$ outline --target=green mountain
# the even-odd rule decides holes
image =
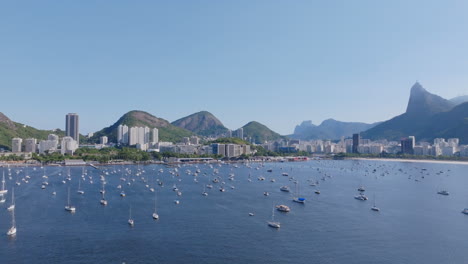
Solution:
[[[24,139],[29,138],[35,138],[39,140],[45,140],[49,134],[56,134],[60,136],[64,136],[64,132],[60,130],[54,130],[56,131],[48,130],[41,130],[19,123],[15,122],[11,120],[6,116],[0,112],[0,148],[3,148],[11,150],[11,140],[16,137]]]
[[[290,135],[291,138],[305,140],[323,139],[327,139],[336,140],[342,137],[348,137],[354,133],[358,133],[369,129],[379,124],[380,123],[375,123],[371,124],[356,122],[343,122],[332,119],[327,119],[322,122],[319,126],[313,124],[312,121],[304,121],[294,129],[294,134]]]
[[[159,132],[159,137],[160,141],[178,142],[182,140],[183,137],[188,137],[193,134],[189,131],[175,126],[171,124],[166,120],[154,116],[146,112],[142,111],[133,110],[125,114],[116,122],[112,125],[101,130],[95,133],[91,140],[92,141],[97,142],[101,136],[107,136],[110,142],[117,142],[117,129],[119,125],[126,125],[129,127],[139,126],[141,127],[158,128]]]
[[[193,132],[199,135],[206,136],[217,136],[228,133],[228,129],[223,125],[221,121],[209,112],[205,111],[201,111],[177,120],[171,123],[173,125]]]
[[[243,134],[244,138],[252,138],[253,142],[258,144],[263,143],[266,141],[272,141],[280,139],[285,138],[279,134],[269,129],[269,128],[262,124],[258,122],[254,121],[252,121],[242,127],[243,129]]]
[[[451,110],[450,111],[438,113],[431,117],[419,131],[415,132],[416,140],[427,141],[432,142],[434,138],[459,138],[461,144],[468,144],[468,103],[463,103],[458,105]]]
[[[380,124],[360,134],[363,138],[378,139],[399,140],[404,137],[411,136],[415,136],[417,141],[424,140],[431,140],[437,137],[459,137],[461,142],[463,140],[461,136],[464,129],[464,119],[468,117],[468,108],[463,104],[456,107],[454,103],[441,97],[427,92],[418,82],[412,87],[406,112]]]

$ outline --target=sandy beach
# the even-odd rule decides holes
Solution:
[[[394,159],[388,158],[390,159],[382,158],[348,158],[351,160],[372,160],[390,162],[398,162],[417,163],[429,163],[448,164],[467,165],[468,165],[468,161],[460,161],[440,160],[431,160],[403,159]]]

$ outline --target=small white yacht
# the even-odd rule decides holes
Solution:
[[[440,190],[442,191],[438,191],[437,193],[443,195],[449,195],[449,192],[445,190]]]
[[[159,216],[155,211],[152,215],[153,219],[158,220],[159,218]]]
[[[279,205],[277,207],[276,205],[276,209],[279,211],[284,212],[290,212],[290,208],[288,206],[284,205]]]
[[[12,236],[16,234],[17,230],[15,226],[12,226],[7,232],[6,234],[9,236]]]
[[[290,192],[290,188],[287,186],[283,186],[279,188],[281,189],[279,190],[286,192]]]
[[[463,208],[465,209],[461,212],[464,214],[467,214],[468,216],[468,208]]]
[[[363,201],[368,200],[368,199],[364,194],[360,194],[354,197],[355,199]]]

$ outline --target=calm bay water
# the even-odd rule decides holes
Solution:
[[[468,216],[461,213],[462,208],[468,207],[468,178],[466,165],[347,160],[343,161],[313,161],[294,163],[266,163],[263,168],[259,163],[250,163],[250,168],[242,164],[214,166],[220,173],[215,175],[209,165],[189,165],[178,168],[179,177],[169,173],[175,169],[159,165],[141,166],[142,174],[136,177],[137,166],[110,166],[98,170],[86,166],[87,177],[80,183],[85,195],[76,194],[82,173],[82,167],[70,167],[72,180],[62,184],[69,168],[61,167],[45,167],[48,184],[47,189],[41,190],[43,170],[11,168],[11,180],[5,167],[8,188],[7,203],[0,205],[0,263],[287,263],[465,263],[468,241],[464,236],[468,229]],[[10,203],[12,186],[15,186],[17,234],[14,238],[5,235],[10,225],[11,217],[6,208]],[[275,220],[281,222],[281,228],[277,230],[267,226],[267,221],[271,219],[273,205],[284,204],[292,208],[290,213],[275,212]],[[100,205],[100,175],[108,170],[106,193],[109,206]],[[300,194],[307,199],[305,205],[292,202],[296,179]],[[159,220],[152,220],[155,196],[145,184],[156,189]],[[71,202],[78,210],[73,214],[64,211],[69,186]],[[365,186],[368,202],[354,199],[360,185]],[[226,192],[219,192],[219,184],[210,181],[219,175],[225,183]],[[131,206],[135,227],[127,225]],[[201,196],[205,184],[212,184],[214,189],[206,189],[208,196]],[[291,193],[282,192],[278,189],[285,184],[291,187]],[[370,211],[374,197],[380,212]],[[445,196],[436,194],[441,189],[447,189],[451,195]],[[127,197],[120,197],[119,183],[123,186]],[[31,176],[28,184],[20,181],[27,173]],[[177,196],[173,189],[175,183],[182,196]],[[131,176],[123,175],[124,168],[131,170]],[[197,168],[201,171],[196,178],[193,174]],[[234,181],[228,179],[229,174],[235,174]],[[165,184],[161,187],[156,182],[157,178]],[[314,181],[320,182],[317,186],[309,186]],[[174,203],[175,198],[181,201],[178,205]],[[22,182],[20,186],[15,185],[16,180]],[[322,192],[318,195],[313,192],[317,189]],[[290,177],[281,176],[286,171]],[[257,180],[261,176],[265,177],[264,181]],[[129,180],[123,183],[121,176]],[[267,190],[270,196],[262,195]]]

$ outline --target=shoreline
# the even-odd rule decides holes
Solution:
[[[427,163],[446,164],[466,165],[468,165],[468,161],[462,161],[442,160],[434,160],[414,159],[408,159],[382,158],[347,158],[345,159],[352,160],[372,160],[383,161],[396,162],[415,163]]]

